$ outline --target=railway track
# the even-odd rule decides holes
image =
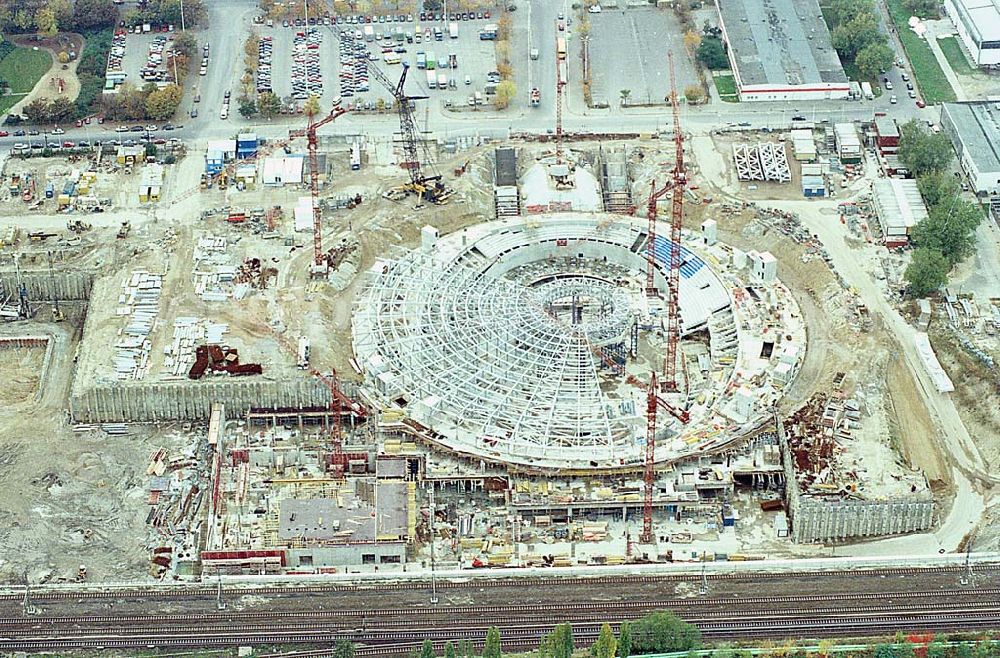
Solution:
[[[7,627],[0,630],[0,651],[34,651],[80,649],[158,647],[166,648],[231,646],[235,644],[328,643],[336,639],[348,639],[364,647],[376,645],[388,656],[394,653],[393,647],[429,639],[440,642],[482,636],[489,626],[502,626],[505,642],[515,646],[532,646],[557,623],[568,622],[574,624],[574,634],[581,639],[596,635],[602,622],[618,623],[664,605],[660,602],[643,602],[648,608],[600,604],[584,609],[565,610],[565,606],[512,606],[502,614],[487,614],[479,618],[461,619],[452,613],[437,621],[423,620],[420,611],[410,611],[410,617],[401,624],[376,624],[370,627],[338,627],[337,622],[272,617],[260,618],[254,623],[239,623],[223,619],[157,628],[114,623],[89,629],[71,628],[18,629]],[[681,616],[698,626],[707,638],[748,637],[812,637],[842,635],[864,636],[891,630],[921,630],[990,629],[1000,627],[1000,605],[992,589],[977,592],[990,599],[969,604],[967,592],[946,593],[966,600],[945,604],[929,597],[926,603],[875,603],[868,605],[762,610],[730,609],[727,614],[702,609],[702,615],[680,612]]]
[[[605,586],[684,582],[701,577],[697,574],[691,573],[638,575],[545,577],[511,577],[491,579],[476,577],[437,581],[437,588],[441,590],[518,588],[530,587]],[[32,600],[41,601],[140,598],[144,600],[190,598],[215,596],[216,588],[209,585],[175,587],[160,589],[146,585],[131,587],[118,587],[105,590],[71,590],[36,588],[31,592]],[[815,576],[826,579],[837,578],[882,577],[953,573],[957,575],[965,569],[960,566],[937,566],[932,569],[925,567],[870,568],[840,571],[766,572],[731,572],[706,574],[708,582],[747,582]],[[390,592],[423,590],[429,587],[428,581],[409,581],[397,582],[374,582],[357,584],[285,585],[250,587],[231,586],[226,588],[228,594],[236,596],[269,596],[319,594],[328,594],[344,592]],[[0,601],[20,602],[25,597],[22,587],[0,594]],[[977,564],[975,568],[979,574],[1000,574],[1000,564]]]

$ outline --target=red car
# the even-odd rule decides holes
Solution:
[[[62,145],[65,148],[70,148],[75,147],[75,143],[71,141],[64,141]]]
[[[924,101],[918,99],[916,102],[916,106],[919,108],[923,108],[927,106],[926,105]]]
[[[9,132],[4,130],[0,130],[0,137],[5,137],[9,136],[10,133]]]

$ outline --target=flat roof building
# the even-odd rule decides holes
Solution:
[[[1000,195],[1000,103],[992,101],[974,101],[976,102],[946,103],[941,106],[941,128],[950,137],[957,154],[960,166],[970,179],[970,184],[977,194]]]
[[[761,101],[828,99],[844,99],[849,97],[850,86],[838,56],[831,43],[830,33],[824,20],[817,0],[717,0],[720,23],[741,101]]]
[[[1000,65],[1000,0],[945,0],[944,5],[949,16],[956,27],[961,41],[977,66],[993,66]]]
[[[873,199],[876,215],[887,247],[898,247],[907,245],[913,227],[929,214],[920,194],[916,179],[876,179],[873,184]]]

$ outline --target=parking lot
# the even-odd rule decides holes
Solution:
[[[667,10],[643,9],[610,10],[590,15],[590,59],[592,75],[592,97],[595,104],[606,102],[612,105],[619,105],[621,89],[630,89],[629,104],[662,104],[669,93],[668,50],[674,53],[675,72],[678,94],[682,95],[685,87],[699,83],[694,64],[689,58],[683,43],[683,33],[675,15]]]
[[[168,53],[172,43],[173,32],[150,32],[141,34],[128,33],[125,37],[125,51],[122,61],[122,71],[127,74],[126,81],[137,87],[141,87],[148,82],[165,82],[173,79],[173,70],[167,71]],[[192,63],[193,72],[197,72],[198,61]],[[147,71],[147,76],[143,77],[143,71]]]

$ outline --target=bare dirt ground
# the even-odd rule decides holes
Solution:
[[[42,365],[44,360],[45,348],[41,347],[29,348],[7,348],[0,350],[0,381],[4,381],[4,385],[0,391],[0,405],[4,406],[24,403],[33,397],[37,391],[40,382]]]

